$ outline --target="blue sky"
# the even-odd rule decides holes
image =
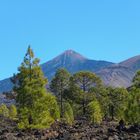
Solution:
[[[17,69],[23,59],[25,53],[28,45],[31,44],[37,57],[41,58],[41,64],[51,59],[57,55],[68,49],[72,49],[80,53],[89,58],[97,60],[106,60],[114,62],[119,62],[132,56],[140,54],[140,0],[21,0],[1,0],[0,3],[0,66],[1,64],[0,73],[0,79],[3,79],[12,75]]]

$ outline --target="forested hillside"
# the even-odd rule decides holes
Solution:
[[[14,99],[17,103],[8,105],[7,107],[4,103],[0,105],[0,114],[3,120],[0,125],[1,129],[0,135],[1,133],[0,139],[7,136],[8,137],[10,132],[11,137],[25,138],[28,133],[29,138],[35,139],[35,136],[40,136],[40,139],[48,139],[52,137],[55,139],[67,139],[74,138],[81,139],[90,136],[90,138],[113,138],[117,137],[119,139],[123,137],[127,139],[139,139],[140,137],[140,71],[137,72],[134,77],[132,82],[132,86],[128,89],[115,87],[105,86],[100,77],[98,77],[95,73],[87,71],[80,71],[73,74],[69,73],[66,69],[62,68],[57,70],[53,78],[50,82],[50,86],[48,90],[46,89],[46,85],[48,81],[46,77],[45,77],[39,64],[39,59],[35,57],[33,51],[30,46],[29,46],[22,63],[18,69],[18,73],[14,75],[11,79],[14,86],[12,93],[7,94],[7,97]],[[3,128],[4,123],[11,126],[8,132]],[[67,137],[65,136],[66,134],[67,131]],[[77,58],[84,59],[79,57]],[[81,129],[84,128],[85,130]]]

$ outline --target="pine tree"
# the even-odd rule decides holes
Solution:
[[[85,71],[80,71],[82,72],[79,72],[73,75],[73,81],[77,87],[82,90],[82,96],[83,94],[82,101],[83,115],[87,114],[86,113],[86,107],[88,103],[87,102],[87,96],[88,96],[87,94],[90,90],[91,88],[96,87],[96,88],[101,86],[102,84],[102,82],[99,77],[97,77],[94,73]]]
[[[47,94],[46,88],[47,80],[44,76],[42,71],[39,65],[39,59],[35,58],[34,55],[34,54],[30,46],[29,46],[26,54],[24,58],[24,60],[18,70],[19,71],[17,75],[14,75],[14,77],[12,80],[15,85],[14,88],[14,93],[15,91],[17,95],[16,100],[18,111],[19,123],[19,127],[22,128],[45,128],[50,126],[54,120],[51,116],[51,111],[45,103],[46,103],[47,97],[46,92]],[[49,98],[49,103],[51,103],[52,99]]]
[[[122,88],[110,88],[112,87],[108,88],[108,96],[109,100],[108,105],[109,113],[111,117],[112,121],[114,118],[120,119],[124,119],[124,111],[126,110],[126,106],[128,99],[128,93],[126,89]]]
[[[69,87],[66,91],[65,89],[64,95],[64,99],[69,102],[73,110],[74,116],[77,117],[82,114],[81,110],[81,106],[83,97],[83,91],[77,86],[75,84],[73,80],[73,77],[70,77]]]
[[[126,109],[124,113],[124,117],[126,122],[130,124],[140,124],[140,89],[138,88],[133,88],[130,92],[128,98],[129,96]]]
[[[64,108],[63,104],[64,102],[64,98],[63,100],[65,90],[69,87],[69,82],[70,76],[69,72],[65,69],[58,69],[54,77],[51,82],[50,86],[51,90],[57,97],[60,104],[60,108],[61,118],[63,118],[64,112]]]
[[[127,103],[126,110],[124,112],[124,117],[126,122],[132,124],[140,124],[140,71],[138,71],[135,75],[133,79],[133,84],[129,89],[129,94]]]
[[[82,99],[82,93],[83,91],[74,83],[73,76],[71,78],[70,76],[69,87],[65,90],[64,95],[64,99],[71,102],[72,101],[74,103],[80,104]]]
[[[138,87],[136,88],[140,88],[140,71],[137,71],[137,72],[134,77],[133,80],[133,86]]]

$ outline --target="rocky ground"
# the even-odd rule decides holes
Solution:
[[[99,126],[95,126],[97,125],[90,124],[85,120],[76,120],[73,126],[69,126],[65,124],[59,123],[55,123],[50,129],[42,130],[25,130],[23,131],[16,129],[16,123],[8,119],[6,119],[0,118],[0,140],[140,140],[140,127],[136,126],[130,126],[122,129],[116,122],[109,122],[105,121]]]

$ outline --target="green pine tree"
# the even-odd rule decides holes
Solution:
[[[60,105],[60,114],[62,119],[64,116],[64,104],[63,106],[64,102],[64,93],[67,88],[68,90],[69,84],[70,75],[69,72],[65,69],[58,69],[54,77],[51,82],[50,86],[51,90],[57,97],[58,101]]]
[[[14,93],[15,91],[17,95],[16,100],[18,111],[19,123],[19,127],[22,128],[44,128],[48,127],[52,124],[54,120],[52,116],[51,115],[52,110],[49,107],[49,102],[51,105],[52,99],[55,103],[55,105],[57,104],[55,98],[50,97],[54,95],[49,95],[49,100],[48,102],[48,97],[46,89],[47,80],[44,76],[42,71],[39,65],[39,59],[38,59],[34,57],[34,54],[30,46],[29,46],[26,54],[24,58],[24,60],[18,70],[19,70],[18,74],[16,75],[14,75],[14,77],[12,80],[15,85],[14,88]],[[47,105],[45,104],[47,101]]]
[[[73,75],[73,81],[76,86],[83,92],[81,92],[82,94],[82,103],[83,115],[87,114],[86,113],[86,107],[88,103],[88,100],[86,99],[90,99],[87,97],[90,96],[86,93],[89,93],[91,88],[100,88],[98,87],[102,86],[102,82],[99,77],[97,77],[94,73],[85,71],[80,71],[82,72],[77,72],[77,73]]]
[[[127,104],[127,108],[124,113],[125,119],[126,122],[130,124],[140,124],[140,89],[138,88],[133,88],[130,92],[128,98],[129,96]]]
[[[140,88],[140,71],[137,71],[137,72],[134,77],[133,80],[133,86],[138,87],[136,88]]]
[[[128,99],[128,95],[129,95],[126,89],[122,88],[113,88],[109,87],[108,90],[108,98],[109,98],[108,102],[109,116],[110,114],[112,121],[114,118],[119,119],[124,119],[124,111],[126,110],[126,106]]]

